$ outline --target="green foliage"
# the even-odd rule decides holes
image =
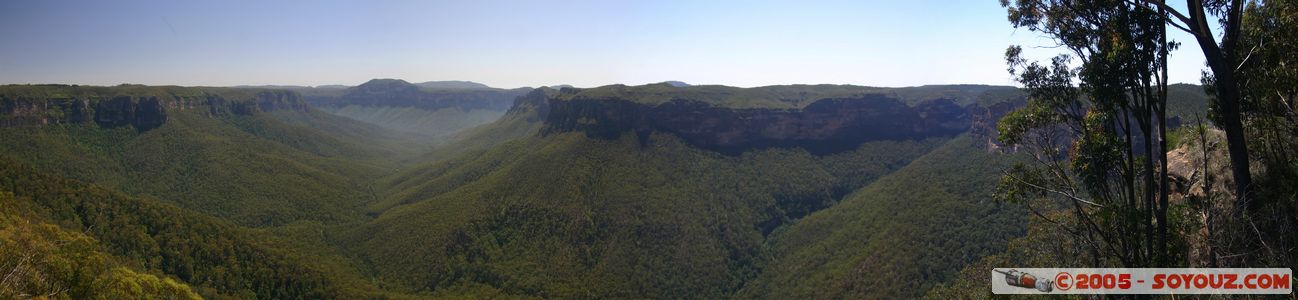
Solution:
[[[1084,226],[1072,212],[1062,207],[1045,208],[1042,214],[1031,218],[1026,235],[1011,239],[1003,252],[987,256],[965,266],[955,278],[928,291],[923,297],[929,299],[1017,299],[1027,297],[1023,295],[993,295],[988,280],[988,274],[994,269],[1010,267],[1023,268],[1055,268],[1063,266],[1091,266],[1101,264],[1086,253],[1091,249],[1077,241],[1068,231],[1060,228],[1075,228]],[[1183,201],[1172,206],[1169,216],[1178,232],[1197,232],[1201,229],[1196,221],[1187,219],[1203,217],[1190,209]],[[1172,243],[1178,253],[1186,253],[1187,242],[1182,236],[1178,236]],[[1040,295],[1039,299],[1055,299],[1059,295]],[[1003,276],[996,279],[1003,280]]]
[[[1166,81],[1168,53],[1179,45],[1167,40],[1164,11],[1155,2],[1018,0],[1001,2],[1008,10],[1009,20],[1015,28],[1025,28],[1048,36],[1066,51],[1054,57],[1048,65],[1026,61],[1019,46],[1010,46],[1005,55],[1010,72],[1024,86],[1029,97],[1028,107],[1002,120],[1001,140],[1012,142],[1036,159],[1033,163],[1020,165],[1004,175],[998,191],[1005,199],[1038,207],[1069,206],[1089,225],[1073,231],[1075,239],[1086,241],[1096,259],[1096,266],[1119,265],[1126,267],[1172,266],[1177,255],[1169,251],[1169,221],[1167,217],[1170,183],[1164,176],[1156,175],[1167,170],[1166,137],[1169,88]]]
[[[1294,201],[1293,206],[1298,206],[1298,186],[1283,183],[1298,181],[1298,44],[1283,42],[1298,39],[1298,4],[1291,1],[1269,1],[1262,3],[1250,2],[1243,14],[1241,49],[1251,49],[1247,60],[1243,61],[1237,73],[1243,86],[1243,96],[1241,106],[1245,121],[1245,130],[1249,140],[1250,154],[1260,160],[1265,169],[1258,181],[1268,181],[1260,184],[1271,188],[1258,190],[1260,200],[1269,202],[1287,198]]]
[[[1022,99],[1024,95],[1020,89],[1014,87],[1004,86],[974,85],[927,85],[923,86],[890,89],[898,98],[911,105],[927,100],[936,99],[950,99],[955,101],[958,105],[965,106],[973,104],[988,106],[1003,102]]]
[[[200,298],[189,287],[168,277],[160,278],[154,275],[139,273],[118,263],[108,254],[101,251],[96,240],[80,232],[66,230],[55,225],[20,214],[16,197],[4,190],[0,195],[0,274],[5,274],[0,283],[0,297],[7,298],[47,297],[62,299],[146,299],[196,299]]]
[[[68,177],[109,185],[131,193],[155,196],[194,210],[229,219],[245,225],[262,226],[285,224],[294,220],[355,221],[364,217],[356,210],[372,197],[366,178],[377,178],[400,152],[363,144],[357,139],[284,122],[272,115],[212,117],[175,112],[164,126],[142,133],[127,129],[103,129],[80,125],[59,125],[11,128],[0,131],[0,151],[23,161]]]
[[[425,172],[432,169],[431,165],[469,153],[484,151],[508,141],[534,136],[541,130],[545,116],[542,111],[548,109],[546,100],[557,91],[546,88],[540,88],[518,99],[513,107],[503,116],[494,122],[464,130],[451,138],[448,144],[433,149],[412,160],[422,162],[423,164],[390,177],[399,180],[411,177],[410,173]]]
[[[321,109],[333,114],[381,126],[388,129],[427,136],[433,139],[443,141],[462,131],[473,127],[490,123],[501,117],[505,113],[501,111],[477,109],[473,110],[464,110],[457,108],[446,108],[435,110],[429,110],[411,107],[377,106],[348,105],[340,107],[325,107]]]
[[[1235,57],[1239,62],[1234,74],[1240,86],[1240,109],[1249,156],[1256,162],[1251,170],[1253,175],[1252,201],[1254,208],[1248,211],[1247,216],[1227,215],[1226,219],[1236,222],[1217,225],[1223,231],[1216,236],[1234,237],[1253,230],[1257,239],[1247,239],[1219,246],[1221,253],[1250,253],[1238,259],[1249,265],[1275,265],[1294,266],[1298,261],[1298,238],[1288,233],[1298,230],[1298,177],[1298,45],[1290,41],[1298,39],[1298,4],[1293,1],[1249,1],[1243,11],[1237,48],[1240,54],[1247,53],[1246,57]],[[1223,112],[1222,102],[1214,99],[1213,112]],[[1214,91],[1214,96],[1222,96]]]
[[[545,102],[521,101],[498,121],[459,132],[448,145],[428,151],[429,139],[315,110],[215,116],[188,112],[171,113],[165,125],[148,131],[75,125],[3,128],[0,137],[0,165],[0,191],[15,195],[10,203],[24,213],[4,220],[28,220],[71,233],[83,232],[89,251],[97,251],[108,263],[93,274],[70,281],[112,293],[107,298],[139,298],[151,293],[172,293],[185,286],[208,298],[371,298],[404,297],[491,298],[534,298],[916,297],[938,282],[950,281],[961,266],[1002,248],[1004,240],[1023,233],[1021,208],[985,201],[1003,159],[971,146],[969,138],[869,142],[852,151],[819,157],[797,148],[760,149],[732,157],[692,147],[672,134],[654,133],[641,140],[629,134],[613,140],[589,138],[579,133],[539,135]],[[1013,88],[978,86],[942,86],[887,89],[845,86],[784,86],[748,89],[709,86],[666,89],[655,85],[617,90],[617,86],[585,90],[583,96],[620,95],[651,102],[689,96],[737,107],[801,107],[820,97],[845,97],[867,93],[889,93],[911,104],[932,96],[985,105],[1016,97]],[[365,109],[352,116],[398,116],[415,125],[434,117],[400,109]],[[860,274],[878,270],[899,271],[898,280],[924,283],[906,291]],[[72,94],[77,88],[45,89],[40,92]],[[543,89],[529,96],[550,96],[559,92]],[[102,273],[115,280],[82,280]]]
[[[1026,106],[1010,112],[997,123],[998,141],[1009,145],[1015,145],[1028,141],[1032,132],[1044,129],[1048,129],[1059,123],[1062,118],[1058,115],[1054,113],[1049,104],[1038,101],[1028,102]]]
[[[138,198],[100,187],[40,173],[6,158],[0,158],[0,193],[7,197],[0,203],[6,211],[4,222],[19,226],[4,226],[5,235],[33,241],[5,242],[0,250],[47,255],[49,271],[42,271],[55,281],[82,287],[87,290],[66,289],[74,299],[98,293],[109,293],[105,298],[186,291],[182,285],[169,279],[159,279],[146,274],[132,275],[132,269],[164,273],[182,280],[207,297],[224,296],[242,298],[351,298],[374,294],[373,289],[352,274],[333,272],[332,263],[314,260],[309,254],[278,248],[278,238],[246,229],[146,198]],[[53,251],[42,251],[41,239],[51,242]],[[126,270],[104,262],[121,261]],[[25,222],[40,224],[49,220],[45,225],[29,225]],[[44,291],[39,285],[34,291]]]
[[[118,267],[112,269],[104,276],[93,281],[94,290],[98,295],[91,297],[99,299],[202,299],[198,295],[189,290],[189,287],[170,278],[159,279],[158,277],[145,274],[140,274],[123,267]]]
[[[437,142],[428,140],[426,136],[395,131],[376,125],[363,122],[313,109],[306,112],[288,111],[279,111],[271,113],[273,120],[265,120],[268,126],[281,134],[273,135],[253,133],[257,136],[288,144],[294,148],[333,158],[345,159],[386,168],[391,168],[406,159],[410,159],[428,151]],[[318,144],[321,146],[303,147],[284,142],[292,140],[303,140],[303,144]]]
[[[1204,87],[1199,85],[1187,84],[1168,84],[1167,115],[1169,119],[1175,117],[1180,119],[1182,125],[1186,125],[1194,123],[1196,119],[1203,117],[1208,109],[1210,98],[1208,94],[1204,93]]]
[[[1209,124],[1190,124],[1187,126],[1183,126],[1172,130],[1168,133],[1167,142],[1169,149],[1175,149],[1189,144],[1199,139],[1199,133],[1205,131],[1212,130]]]
[[[116,86],[92,86],[43,84],[41,85],[0,85],[0,94],[7,98],[44,99],[70,99],[74,98],[85,99],[110,97],[114,96],[157,97],[161,99],[188,98],[200,98],[205,99],[209,96],[219,97],[230,100],[247,99],[253,99],[260,93],[268,92],[281,94],[289,92],[279,90],[251,88],[195,87],[130,85],[125,84]]]
[[[991,199],[996,173],[1004,166],[1005,158],[976,148],[966,135],[949,142],[898,170],[849,195],[841,203],[810,215],[773,235],[764,246],[763,257],[769,262],[760,275],[738,293],[739,298],[903,298],[918,297],[938,283],[954,279],[960,267],[1003,249],[1007,239],[1024,234],[1025,211],[1020,206],[999,204]]]
[[[941,140],[866,143],[857,150],[822,158],[798,149],[753,150],[736,158],[694,148],[670,134],[653,134],[644,145],[630,134],[616,140],[590,139],[579,133],[524,138],[433,165],[427,172],[409,172],[409,178],[393,179],[394,191],[378,219],[349,233],[348,244],[376,269],[380,279],[412,291],[491,291],[510,295],[565,298],[584,297],[718,298],[732,294],[761,271],[760,249],[768,232],[803,215],[833,205],[840,196],[902,166],[937,145]]]
[[[612,85],[586,89],[574,89],[558,94],[558,98],[564,100],[583,99],[625,99],[641,103],[658,104],[677,99],[686,99],[700,101],[722,107],[735,108],[758,108],[801,109],[818,100],[829,98],[848,98],[879,94],[891,96],[912,105],[925,100],[940,99],[951,99],[962,105],[977,103],[985,105],[1021,98],[1016,88],[1008,87],[973,85],[940,85],[902,88],[886,88],[846,85],[784,85],[743,88],[715,85],[701,85],[678,87],[665,83],[638,86]]]
[[[1063,266],[1080,266],[1093,265],[1094,262],[1084,259],[1087,249],[1075,243],[1068,233],[1039,217],[1033,217],[1027,234],[1010,240],[1003,252],[987,256],[965,266],[954,279],[928,291],[923,297],[930,299],[1014,299],[1023,298],[1023,295],[992,295],[988,279],[992,269],[1010,267],[1033,268],[1051,268]],[[1063,211],[1054,211],[1044,215],[1052,220],[1077,226],[1076,220],[1070,213]]]
[[[127,86],[108,87],[41,85],[0,85],[0,97],[52,103],[61,98],[92,99],[129,95],[175,99],[162,126],[143,132],[126,128],[103,128],[90,124],[58,124],[10,127],[0,130],[0,152],[45,171],[80,180],[107,185],[133,194],[153,196],[201,212],[251,226],[274,226],[301,220],[313,220],[333,223],[359,221],[365,218],[360,209],[379,194],[370,182],[394,169],[401,160],[425,151],[430,143],[416,135],[405,134],[302,107],[245,114],[213,113],[218,110],[234,109],[207,102],[212,98],[232,106],[245,105],[253,108],[266,103],[244,103],[260,97],[302,105],[292,92],[260,89]]]

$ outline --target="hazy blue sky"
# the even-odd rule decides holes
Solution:
[[[1001,57],[1007,44],[1049,45],[1034,33],[1011,29],[997,0],[957,1],[493,1],[34,1],[0,1],[0,83],[64,83],[108,85],[122,83],[194,85],[285,84],[301,85],[358,84],[370,78],[399,78],[414,82],[434,80],[471,80],[499,87],[565,84],[592,86],[616,83],[639,84],[669,80],[742,86],[800,83],[823,83],[895,86],[960,83],[1011,84]],[[1198,82],[1203,57],[1192,44],[1174,54],[1172,82]],[[1036,49],[1036,53],[1053,53],[1054,49]]]

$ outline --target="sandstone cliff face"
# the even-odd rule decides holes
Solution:
[[[111,98],[97,102],[93,111],[93,118],[95,123],[102,127],[110,128],[131,125],[142,131],[155,128],[165,123],[167,117],[162,103],[155,97],[144,97],[116,96]]]
[[[999,120],[1012,111],[1021,107],[1027,103],[1021,99],[1011,101],[1001,102],[992,105],[986,106],[975,104],[969,106],[968,110],[972,115],[971,125],[970,130],[971,138],[983,145],[984,149],[991,151],[1013,151],[1013,148],[1005,149],[1003,145],[997,140],[998,134],[997,124]]]
[[[165,124],[170,112],[193,110],[209,116],[248,115],[279,110],[305,111],[310,109],[297,93],[282,91],[262,91],[247,97],[228,97],[217,94],[211,94],[199,96],[161,95],[140,96],[134,95],[101,95],[67,98],[46,98],[0,94],[0,127],[37,126],[52,124],[94,124],[104,128],[131,126],[141,131],[151,130]]]
[[[615,138],[626,132],[634,132],[643,138],[655,131],[675,134],[694,146],[729,154],[738,154],[749,149],[771,147],[800,147],[818,155],[850,150],[867,141],[914,139],[958,134],[970,129],[978,118],[985,124],[988,117],[1000,117],[980,106],[962,107],[947,99],[928,100],[912,106],[882,95],[867,95],[855,98],[820,99],[802,109],[724,108],[697,101],[678,99],[657,105],[642,104],[622,99],[549,99],[543,134],[563,132],[583,132],[592,137]]]
[[[543,87],[535,89],[515,99],[512,105],[506,113],[506,117],[515,116],[526,117],[526,122],[542,122],[549,116],[550,106],[548,102],[550,96],[557,91],[553,89]]]

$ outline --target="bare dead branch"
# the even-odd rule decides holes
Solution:
[[[1056,194],[1086,204],[1097,207],[1102,208],[1104,207],[1104,205],[1080,198],[1070,194],[1038,185],[1018,178],[1007,173],[1006,172],[1006,176],[1019,182],[1040,190]]]

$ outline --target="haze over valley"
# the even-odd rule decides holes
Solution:
[[[654,5],[564,2],[328,3],[0,3],[0,40],[21,41],[0,62],[0,204],[0,298],[328,299],[529,298],[803,299],[990,298],[989,269],[1009,267],[1293,267],[1297,168],[1292,44],[1266,43],[1228,75],[1205,61],[1191,35],[1139,29],[1167,27],[1143,2],[1008,1],[973,4],[816,2],[804,5],[663,3]],[[1292,38],[1297,5],[1248,1],[1241,35],[1262,40]],[[100,21],[132,11],[148,13],[113,24]],[[101,53],[66,47],[81,42],[104,45]],[[919,25],[918,11],[946,20]],[[1160,41],[1169,37],[1183,41],[1177,50]],[[1077,20],[1100,20],[1075,27],[1058,25]]]

